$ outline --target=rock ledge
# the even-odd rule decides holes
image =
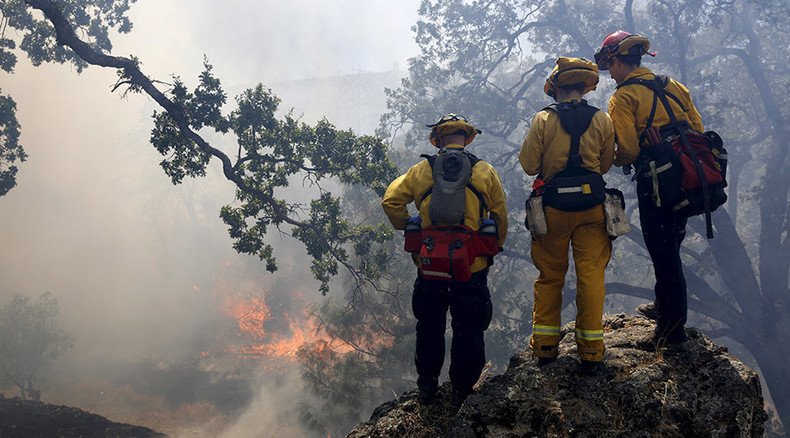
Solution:
[[[145,438],[164,437],[165,435],[144,427],[113,422],[103,417],[73,407],[54,405],[33,401],[28,401],[17,398],[6,398],[0,397],[0,437],[102,437]]]
[[[376,408],[369,421],[358,425],[348,437],[435,437],[514,437],[529,436],[576,437],[762,437],[766,418],[759,379],[756,373],[696,329],[688,329],[689,342],[684,352],[647,352],[636,348],[634,341],[652,332],[653,323],[641,317],[619,314],[605,318],[605,368],[599,375],[588,377],[579,375],[572,323],[563,328],[559,360],[539,369],[527,351],[513,355],[506,373],[486,380],[455,415],[449,408],[449,384],[442,385],[439,403],[426,407],[417,404],[415,390]]]

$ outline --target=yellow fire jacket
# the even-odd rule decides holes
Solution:
[[[654,92],[648,88],[640,85],[628,85],[616,90],[609,102],[609,113],[614,124],[616,135],[617,149],[615,153],[614,165],[621,166],[631,164],[635,161],[640,151],[639,136],[646,127],[652,107],[654,96]],[[689,90],[682,84],[671,78],[665,89],[677,97],[683,105],[685,112],[672,98],[667,99],[678,121],[684,120],[688,122],[693,129],[700,132],[704,131],[701,117],[691,99]],[[654,117],[653,126],[660,127],[670,123],[670,118],[659,99]],[[639,67],[630,73],[625,80],[633,78],[655,79],[654,73],[647,68]]]
[[[409,217],[407,205],[414,202],[420,214],[423,228],[431,225],[429,210],[431,194],[424,198],[425,194],[433,185],[433,176],[431,167],[427,160],[423,160],[413,166],[404,174],[395,179],[389,186],[382,199],[382,206],[394,228],[398,230],[403,230]],[[503,248],[507,236],[508,220],[504,193],[498,173],[488,162],[480,161],[473,166],[470,182],[482,195],[485,203],[498,227],[498,245]],[[479,230],[480,203],[478,198],[471,190],[466,189],[465,225],[474,230]],[[478,257],[471,266],[471,272],[478,272],[488,267],[488,261],[486,257]],[[462,148],[461,145],[452,144],[445,147],[452,148]],[[415,255],[415,264],[420,265]]]
[[[542,110],[535,115],[526,138],[523,143],[519,156],[519,160],[524,170],[528,175],[533,176],[542,173],[544,180],[548,181],[556,174],[566,168],[570,149],[571,136],[562,128],[558,114],[551,110]],[[604,111],[598,111],[594,116],[589,128],[580,138],[579,152],[582,158],[582,167],[604,175],[611,167],[614,154],[614,144],[615,132],[610,118]]]

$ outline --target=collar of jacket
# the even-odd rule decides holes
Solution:
[[[636,77],[647,75],[651,75],[655,76],[653,72],[649,69],[645,67],[638,67],[627,75],[625,79],[626,80]]]
[[[560,102],[560,103],[569,102],[579,102],[583,99],[581,98],[567,98],[569,99],[565,99],[561,101]]]
[[[453,143],[450,144],[446,145],[445,144],[444,148],[459,149],[463,149],[464,147],[464,146],[459,144]]]

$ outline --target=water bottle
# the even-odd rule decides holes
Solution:
[[[498,231],[496,222],[491,219],[482,219],[479,230],[478,230],[476,242],[478,251],[480,256],[493,256],[500,252],[498,244]]]
[[[479,234],[487,236],[492,236],[496,237],[498,233],[497,230],[497,226],[495,221],[491,219],[482,219],[480,227]]]
[[[413,216],[408,219],[406,223],[406,227],[405,230],[406,232],[417,231],[421,230],[421,217],[419,216]]]

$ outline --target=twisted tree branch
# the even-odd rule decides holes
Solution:
[[[184,108],[169,99],[156,87],[151,79],[142,72],[136,60],[129,58],[108,55],[101,52],[79,38],[73,27],[69,22],[56,2],[52,0],[24,0],[28,5],[42,12],[54,27],[58,44],[69,47],[82,59],[89,64],[104,67],[114,68],[122,70],[130,83],[134,87],[138,87],[158,103],[176,123],[181,134],[196,144],[203,152],[219,159],[222,163],[224,176],[235,184],[243,192],[251,194],[271,208],[275,217],[275,222],[284,222],[297,227],[310,227],[308,224],[288,216],[285,208],[271,196],[264,192],[247,184],[235,170],[229,157],[222,151],[212,146],[198,134],[191,129]]]

